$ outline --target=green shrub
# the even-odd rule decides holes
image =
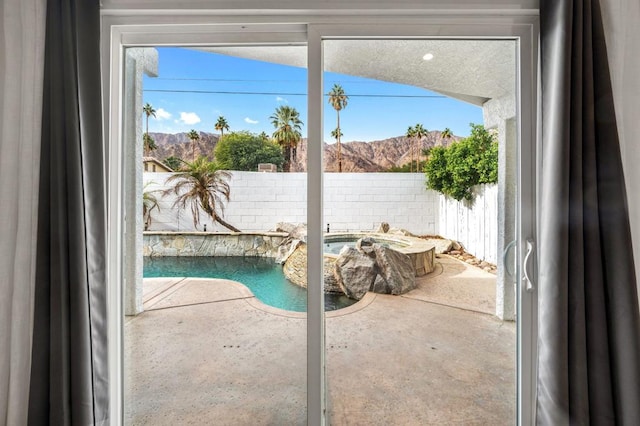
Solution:
[[[470,136],[446,147],[435,147],[429,151],[429,158],[425,167],[426,181],[427,188],[435,190],[445,195],[450,196],[457,200],[472,200],[473,196],[471,189],[475,185],[487,183],[496,183],[498,176],[498,144],[494,136],[481,125],[476,125],[472,123]]]
[[[260,136],[245,131],[228,133],[218,141],[214,150],[215,160],[220,169],[228,170],[257,171],[258,164],[263,163],[272,163],[277,165],[278,169],[281,169],[284,160],[280,147],[276,144]]]

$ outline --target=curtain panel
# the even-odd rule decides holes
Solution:
[[[47,4],[38,225],[32,361],[28,420],[31,425],[64,424],[108,425],[109,407],[105,264],[106,244],[106,215],[101,97],[100,58],[100,20],[98,0],[48,0]]]
[[[537,423],[544,425],[582,424],[635,424],[640,417],[640,321],[626,196],[601,13],[598,0],[542,0],[541,5],[542,163],[540,212],[538,378],[537,389]]]
[[[31,339],[35,270],[35,254],[37,217],[40,133],[44,49],[46,0],[0,0],[0,424],[13,425],[25,425],[28,402],[31,349]]]

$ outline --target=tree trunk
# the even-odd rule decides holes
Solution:
[[[225,221],[221,218],[217,216],[216,215],[215,222],[216,222],[228,229],[234,232],[243,232],[241,231],[232,225]]]
[[[147,139],[149,137],[148,128],[149,116],[147,113],[146,120],[146,138],[143,135],[143,148],[144,156],[148,156],[148,152]]]
[[[342,162],[341,151],[340,126],[339,110],[337,110],[337,139],[338,151],[337,155],[338,159],[338,172],[341,173],[342,171]]]
[[[291,150],[290,146],[287,146],[283,148],[284,159],[283,166],[283,172],[288,172],[290,171],[291,159]]]
[[[412,138],[409,139],[410,143],[410,173],[413,172],[414,151],[414,142]]]

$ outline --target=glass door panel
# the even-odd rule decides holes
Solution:
[[[303,424],[307,422],[306,344],[306,259],[305,240],[307,216],[306,164],[307,78],[305,45],[227,45],[191,48],[172,47],[130,48],[125,50],[124,131],[125,208],[130,217],[125,234],[124,415],[126,424]]]
[[[517,147],[516,114],[516,42],[512,40],[436,40],[324,39],[324,150],[325,291],[352,304],[326,313],[326,356],[328,408],[332,424],[514,424],[516,419],[516,372],[515,273],[503,267],[502,251],[515,237]]]

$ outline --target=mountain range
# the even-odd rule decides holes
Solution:
[[[359,141],[341,142],[343,172],[379,172],[386,171],[395,166],[401,166],[411,161],[411,146],[413,142],[414,156],[423,149],[438,146],[445,146],[462,138],[459,137],[443,138],[441,131],[430,131],[419,143],[404,136],[393,137],[387,139],[368,142]],[[204,155],[213,160],[213,151],[221,135],[204,132],[200,132],[200,139],[194,148],[186,133],[171,134],[150,132],[151,137],[155,140],[157,147],[150,155],[161,161],[171,156],[189,160],[197,156]],[[337,144],[324,143],[324,155],[325,171],[332,172],[338,171],[337,156]],[[307,141],[305,137],[298,145],[296,160],[292,165],[292,171],[302,172],[306,170],[307,151]],[[424,156],[419,157],[423,160]]]

